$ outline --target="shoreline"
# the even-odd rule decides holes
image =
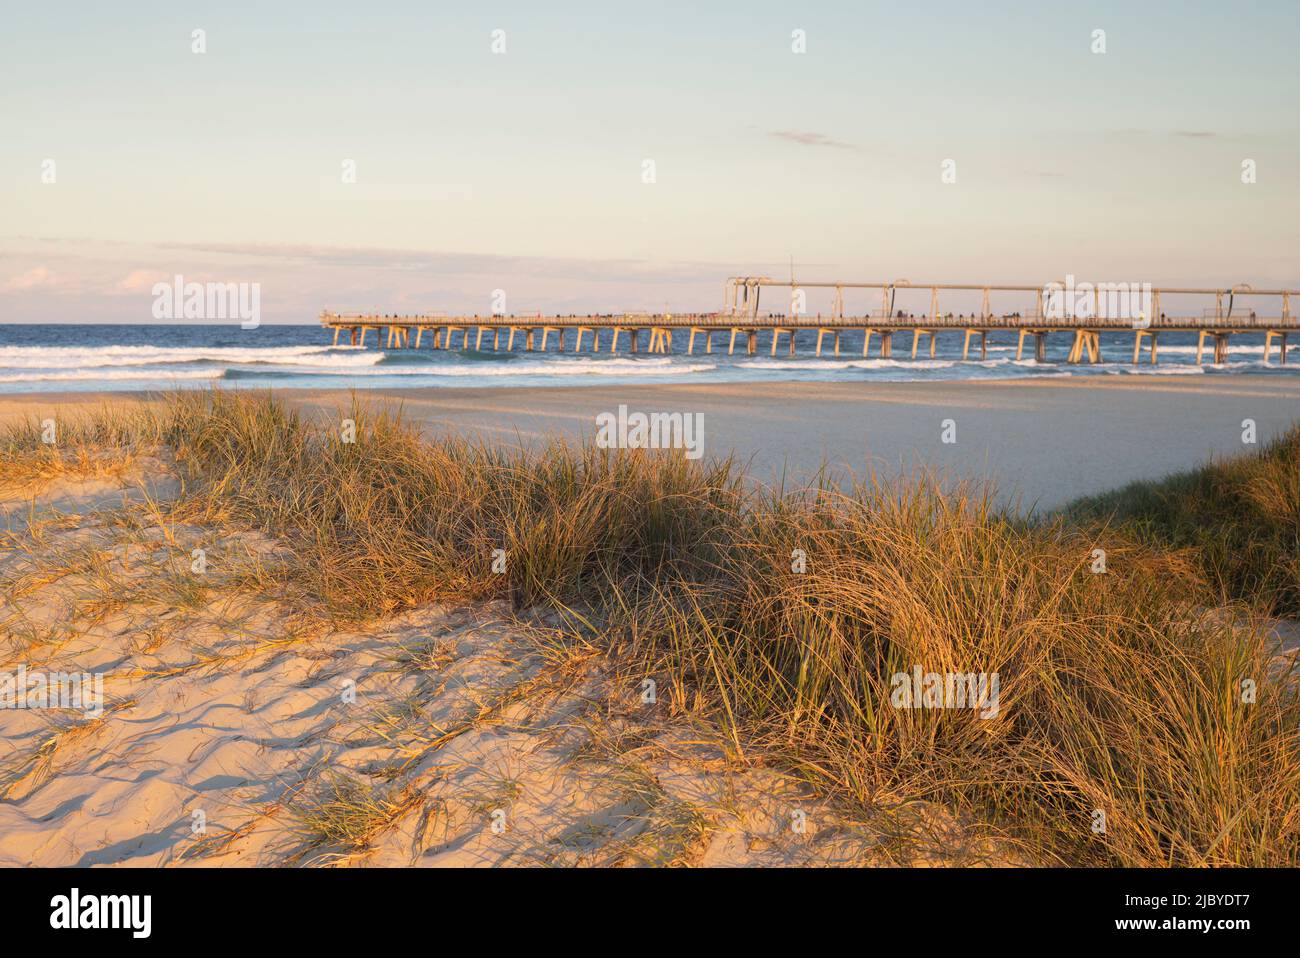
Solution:
[[[1132,375],[1110,378],[1039,377],[997,381],[889,382],[666,383],[531,387],[444,387],[357,389],[360,400],[393,404],[430,433],[460,432],[492,442],[537,443],[554,436],[572,440],[595,435],[596,416],[624,405],[633,411],[698,413],[702,415],[704,459],[734,454],[760,483],[805,483],[825,464],[839,477],[875,472],[883,477],[924,467],[950,477],[995,481],[1002,501],[1041,511],[1057,508],[1077,498],[1194,468],[1214,457],[1251,451],[1243,436],[1243,421],[1254,421],[1256,444],[1263,444],[1300,420],[1300,380],[1265,374],[1207,378]],[[106,391],[32,393],[0,396],[0,424],[47,411],[68,413],[131,401],[158,402],[157,394]],[[328,417],[350,404],[350,390],[295,388],[271,390],[292,407]],[[954,425],[943,442],[945,419]]]

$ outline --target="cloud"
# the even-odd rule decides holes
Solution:
[[[834,139],[820,133],[804,131],[768,131],[767,135],[773,138],[806,146],[854,150],[858,149],[855,145]]]
[[[1214,138],[1219,135],[1212,131],[1186,131],[1180,130],[1173,132],[1175,136],[1187,138]]]
[[[7,292],[23,291],[58,286],[58,281],[54,273],[45,267],[36,267],[9,279],[0,287],[0,291]]]
[[[721,265],[705,263],[654,263],[631,259],[591,259],[551,256],[523,256],[375,247],[341,247],[305,244],[222,243],[213,242],[178,242],[155,244],[155,249],[255,260],[261,266],[275,261],[281,267],[316,267],[334,270],[378,270],[453,278],[468,276],[557,278],[615,283],[635,279],[652,279],[663,282],[716,279],[727,274]]]
[[[161,272],[153,270],[135,269],[130,272],[113,286],[111,293],[131,294],[151,291],[156,282],[170,282],[171,277]]]

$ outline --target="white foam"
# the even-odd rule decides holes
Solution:
[[[158,370],[119,370],[115,371],[95,370],[48,371],[11,374],[0,372],[0,383],[61,382],[109,381],[116,382],[220,379],[224,373],[224,369],[176,371]]]
[[[376,351],[365,352],[360,347],[300,346],[278,347],[208,347],[176,348],[144,346],[60,347],[0,346],[0,369],[94,368],[108,366],[164,365],[209,362],[232,365],[243,364],[290,364],[300,366],[324,366],[343,367],[376,365],[382,361],[383,353]]]

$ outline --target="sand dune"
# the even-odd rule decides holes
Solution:
[[[940,808],[884,802],[869,821],[855,821],[757,756],[732,754],[709,732],[642,700],[641,677],[623,675],[604,657],[567,641],[551,620],[514,616],[504,604],[424,608],[353,631],[333,632],[298,615],[291,599],[249,587],[251,569],[273,567],[281,547],[260,535],[203,528],[172,521],[165,504],[146,506],[145,490],[175,492],[175,481],[155,461],[117,478],[66,479],[2,503],[11,530],[0,543],[0,670],[103,672],[106,700],[101,716],[65,709],[0,709],[0,864],[14,866],[693,864],[697,865],[970,863],[993,854]],[[206,572],[191,573],[195,548],[205,549]]]

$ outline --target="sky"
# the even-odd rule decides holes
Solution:
[[[1300,2],[972,2],[517,3],[23,2],[0,0],[0,322],[152,322],[153,284],[163,280],[259,283],[263,322],[314,322],[320,310],[488,312],[499,289],[509,311],[717,310],[729,274],[820,280],[1038,284],[1070,275],[1097,282],[1300,288]]]

